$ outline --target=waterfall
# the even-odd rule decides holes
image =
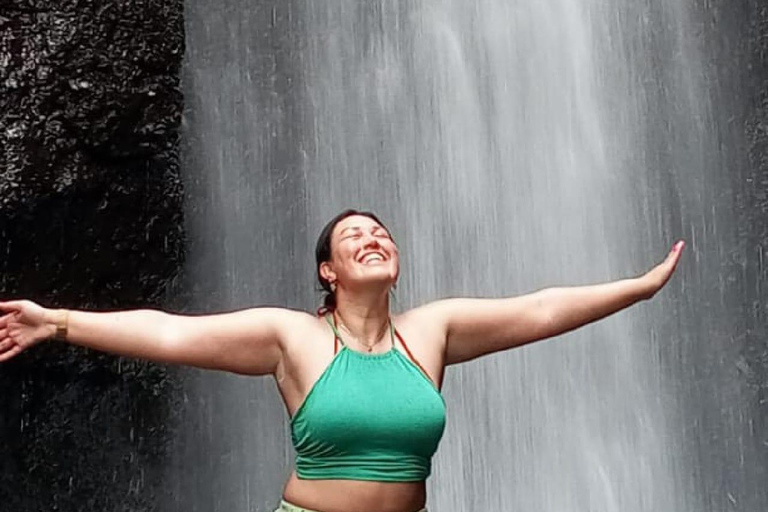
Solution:
[[[718,302],[710,285],[736,219],[717,185],[730,183],[718,172],[727,157],[717,151],[716,119],[700,46],[682,2],[611,3],[604,0],[361,2],[247,2],[230,0],[211,6],[188,4],[185,135],[189,228],[192,235],[189,281],[200,310],[224,310],[259,304],[278,304],[312,310],[318,304],[311,248],[322,225],[339,210],[351,206],[374,210],[389,225],[401,249],[403,268],[394,308],[401,310],[447,296],[510,296],[554,285],[578,285],[637,275],[660,260],[678,237],[690,242],[681,272],[655,300],[573,333],[448,369],[444,387],[449,423],[428,484],[432,510],[677,511],[723,510],[760,484],[739,467],[745,448],[697,446],[690,436],[721,435],[742,440],[750,419],[707,420],[709,412],[747,408],[741,381],[726,368],[709,375],[707,385],[688,363],[696,360],[695,340],[717,348],[737,326],[720,312],[706,313],[704,297]],[[285,412],[272,381],[191,372],[188,390],[190,405],[170,491],[179,511],[272,510],[292,462]],[[736,491],[717,481],[723,466],[733,467]],[[721,362],[735,356],[734,347],[716,349]],[[707,327],[721,325],[720,335]]]

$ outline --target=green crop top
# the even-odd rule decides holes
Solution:
[[[431,472],[431,461],[445,428],[445,403],[439,391],[411,355],[405,343],[390,323],[392,346],[388,352],[380,354],[367,354],[350,350],[343,342],[333,322],[327,317],[336,337],[342,346],[295,413],[290,423],[293,444],[297,453],[296,472],[300,479],[341,479],[392,482],[424,481]],[[411,359],[394,347],[396,335]]]

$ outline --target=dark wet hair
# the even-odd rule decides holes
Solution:
[[[375,221],[389,232],[386,227],[374,213],[367,211],[361,211],[353,209],[347,209],[337,215],[327,223],[319,235],[316,247],[316,261],[317,277],[321,287],[325,292],[323,300],[323,306],[316,312],[321,316],[326,313],[334,311],[336,307],[336,298],[335,294],[331,289],[329,281],[322,277],[320,270],[320,265],[324,262],[330,261],[331,257],[331,241],[333,231],[337,224],[346,218],[357,215],[368,217]]]

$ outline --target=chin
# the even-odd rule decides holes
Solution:
[[[391,287],[395,282],[395,276],[393,276],[391,272],[382,269],[378,272],[366,272],[365,275],[359,277],[358,281],[362,286],[371,285],[375,285],[380,286],[385,284]]]

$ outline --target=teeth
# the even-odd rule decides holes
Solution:
[[[379,254],[374,253],[367,255],[362,259],[362,263],[368,263],[375,260],[382,261],[383,261],[383,257]]]

